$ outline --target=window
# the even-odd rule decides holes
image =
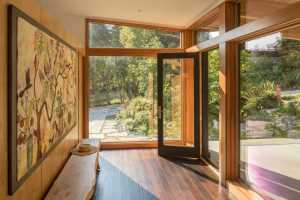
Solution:
[[[97,48],[104,51],[89,54],[89,137],[94,138],[101,138],[103,142],[140,142],[157,140],[157,122],[156,109],[157,87],[156,76],[157,70],[155,54],[160,51],[159,48],[181,48],[181,32],[163,30],[159,29],[145,28],[133,26],[109,24],[94,22],[87,22],[88,34],[88,48]],[[148,49],[149,54],[144,57],[140,56],[144,49]],[[105,48],[110,48],[107,53]],[[137,49],[132,52],[131,49]],[[119,55],[122,50],[122,56]]]
[[[270,0],[241,0],[240,3],[240,24],[242,25],[248,23],[257,19],[259,19],[269,15],[274,12],[284,8],[290,5],[299,1],[300,0],[274,0],[276,1]]]
[[[290,29],[246,42],[241,45],[240,56],[240,172],[241,179],[256,189],[266,198],[279,199],[300,199],[300,175],[299,171],[300,161],[300,60],[300,40],[299,27]]]
[[[214,166],[218,167],[219,165],[219,103],[220,99],[219,92],[219,72],[220,68],[219,59],[219,53],[218,49],[207,52],[209,53],[208,54],[208,136],[209,142],[208,147],[210,153],[210,157],[209,159]]]
[[[182,90],[183,85],[182,81],[183,63],[182,59],[165,59],[163,65],[163,78],[164,82],[163,85],[163,93],[164,91],[163,100],[164,104],[163,106],[164,114],[163,113],[164,120],[163,118],[164,125],[163,123],[164,134],[167,138],[165,139],[172,139],[177,140],[181,139],[182,129],[183,126],[182,121],[182,96],[183,92]]]
[[[206,55],[208,57],[202,59],[207,59],[207,68],[204,73],[206,73],[206,79],[204,85],[205,89],[204,90],[204,100],[205,104],[203,107],[205,116],[204,117],[204,128],[205,126],[204,132],[203,147],[204,157],[213,165],[218,168],[219,166],[219,104],[220,100],[219,91],[219,73],[220,69],[219,58],[219,49],[209,51]]]
[[[220,10],[216,9],[212,11],[211,12],[211,16],[202,23],[201,27],[197,32],[197,44],[214,38],[219,36],[220,32],[219,31],[220,24],[219,15],[219,11]]]
[[[202,31],[197,31],[197,43],[204,42],[204,41],[212,39],[219,36],[219,31],[208,31],[204,30]]]
[[[149,57],[109,56],[94,56],[89,58],[89,77],[90,81],[89,96],[89,129],[90,137],[95,138],[101,138],[103,142],[117,142],[154,140],[157,136],[156,105],[156,59]]]
[[[180,32],[170,32],[159,30],[152,29],[148,29],[137,27],[122,26],[110,24],[93,23],[89,23],[89,39],[88,44],[90,48],[180,48]]]
[[[164,142],[168,145],[176,145],[194,147],[194,79],[194,60],[191,58],[169,58],[163,60],[163,82],[162,86],[163,94],[163,120]]]

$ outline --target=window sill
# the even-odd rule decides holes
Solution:
[[[243,183],[242,183],[239,181],[227,181],[227,185],[228,191],[230,195],[233,199],[240,200],[263,200],[263,199],[259,194],[254,191],[248,186]]]

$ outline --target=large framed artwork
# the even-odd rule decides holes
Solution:
[[[17,189],[31,174],[41,163],[47,156],[50,151],[72,130],[77,126],[78,116],[78,56],[76,50],[37,22],[15,7],[11,5],[8,8],[8,117],[8,172],[9,194],[13,194]]]

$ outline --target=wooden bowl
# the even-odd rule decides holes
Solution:
[[[93,147],[89,144],[80,144],[78,148],[78,152],[89,152],[92,148]]]

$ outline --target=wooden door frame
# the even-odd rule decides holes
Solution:
[[[201,79],[202,85],[202,130],[201,128],[202,134],[202,146],[201,144],[202,156],[205,160],[206,159],[209,157],[209,147],[208,143],[209,139],[207,129],[208,131],[208,115],[207,117],[208,110],[208,79],[208,52],[202,52],[201,55],[201,61],[202,77],[201,75],[202,81]]]

